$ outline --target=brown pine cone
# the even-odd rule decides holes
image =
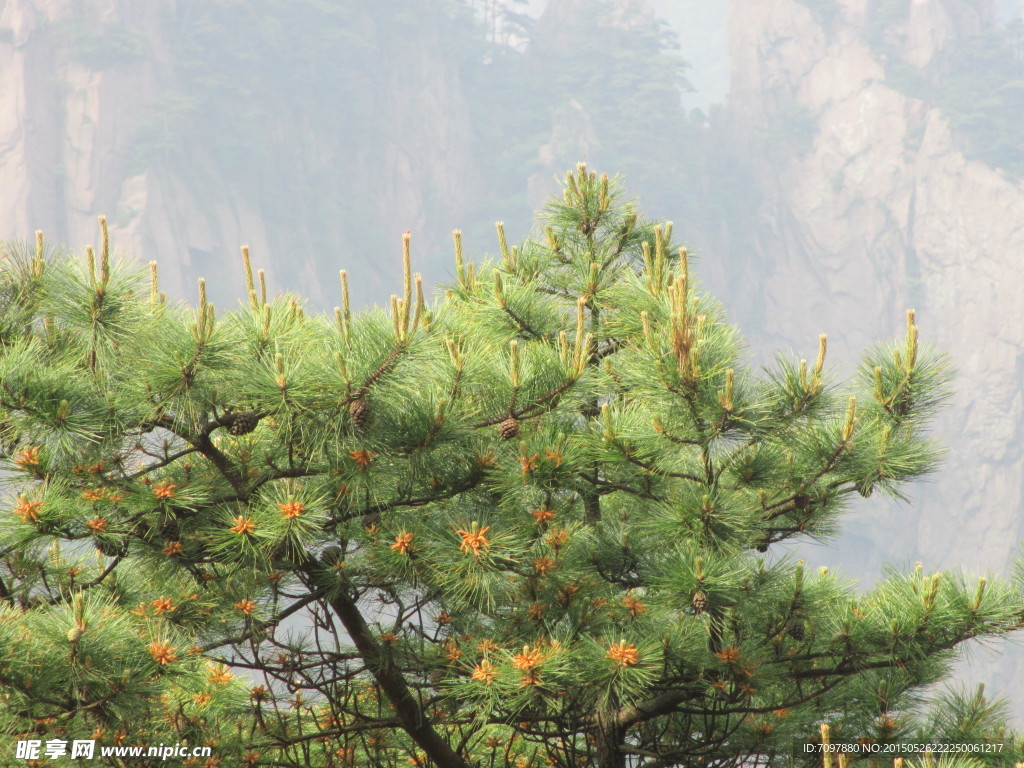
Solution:
[[[799,642],[803,641],[805,638],[805,629],[804,624],[801,620],[794,618],[787,623],[786,628],[787,633],[790,637]]]
[[[128,537],[115,537],[107,535],[97,536],[95,540],[95,546],[100,552],[108,557],[118,557],[123,556],[127,553],[129,546],[129,541]]]
[[[260,419],[259,414],[255,411],[249,410],[238,412],[230,412],[221,417],[220,423],[225,426],[230,434],[237,436],[248,434],[252,432],[256,427]]]
[[[706,595],[701,591],[697,591],[692,598],[692,604],[696,614],[701,614],[706,610],[708,603]]]
[[[507,440],[515,438],[519,433],[519,422],[515,417],[511,417],[500,423],[499,428],[500,435],[503,440]]]
[[[349,406],[349,410],[352,421],[355,428],[360,431],[365,430],[368,426],[372,416],[372,410],[370,404],[364,398],[360,397],[352,401]]]

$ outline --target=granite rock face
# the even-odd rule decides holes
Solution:
[[[256,263],[267,268],[275,287],[301,291],[323,306],[337,303],[337,268],[350,268],[352,282],[375,296],[386,295],[393,282],[403,230],[415,230],[421,251],[441,248],[477,190],[470,124],[457,69],[429,34],[403,44],[397,56],[369,13],[352,21],[381,60],[371,68],[381,85],[373,113],[385,132],[373,157],[365,157],[324,130],[311,128],[297,116],[288,116],[279,128],[283,145],[297,146],[295,174],[287,181],[298,189],[306,177],[346,153],[346,184],[370,190],[361,204],[375,224],[388,230],[392,251],[362,255],[357,263],[339,263],[326,270],[302,223],[285,234],[267,224],[273,213],[247,192],[254,179],[222,174],[204,146],[186,146],[191,173],[184,174],[179,154],[150,152],[141,160],[132,151],[141,130],[152,130],[156,101],[183,87],[178,57],[173,50],[181,25],[189,23],[185,2],[138,3],[127,0],[9,0],[0,9],[0,71],[0,238],[31,238],[33,230],[43,229],[49,241],[77,249],[98,239],[97,214],[108,215],[112,241],[139,261],[160,260],[162,286],[172,297],[193,296],[197,276],[209,277],[215,299],[233,302],[237,294],[239,245],[249,243]],[[319,241],[336,243],[341,251],[352,239],[353,217],[338,216],[316,221]],[[428,225],[430,201],[445,200],[445,222]],[[104,58],[104,46],[121,43],[119,58]],[[207,168],[203,185],[195,184],[195,167]]]
[[[149,100],[165,79],[174,75],[161,67],[160,45],[167,23],[154,4],[109,1],[80,4],[41,0],[11,0],[0,13],[0,26],[14,32],[0,47],[0,99],[5,104],[0,121],[0,184],[6,192],[0,198],[0,230],[5,238],[24,237],[41,228],[49,240],[77,249],[98,238],[96,215],[108,215],[113,242],[140,260],[160,259],[163,285],[172,296],[189,295],[193,274],[209,266],[202,262],[217,253],[234,255],[242,242],[250,242],[256,252],[267,253],[267,238],[257,211],[230,202],[226,195],[214,211],[198,201],[170,166],[158,159],[143,169],[133,168],[126,155],[130,134],[145,118]],[[58,41],[54,29],[80,21],[84,18],[132,27],[134,33],[155,47],[136,67],[108,67],[71,55]]]
[[[839,0],[828,18],[797,0],[733,0],[730,39],[733,73],[728,128],[756,172],[764,195],[753,276],[726,302],[759,307],[758,348],[803,350],[812,357],[814,333],[827,332],[836,357],[852,364],[868,343],[902,334],[904,309],[915,308],[922,338],[949,353],[956,371],[955,395],[936,427],[949,452],[946,464],[932,482],[915,488],[910,506],[871,500],[848,520],[840,558],[849,574],[867,578],[877,575],[882,562],[901,564],[921,560],[927,569],[945,567],[1006,573],[1022,538],[1022,486],[1024,482],[1024,407],[1021,378],[1024,325],[1024,186],[1000,170],[967,158],[939,107],[906,95],[891,80],[892,62],[869,43],[865,0]],[[913,0],[907,18],[885,33],[895,38],[905,67],[924,68],[944,45],[979,30],[991,17],[990,7],[956,0]],[[1004,691],[1021,690],[1024,668],[1016,652],[1001,658],[979,655],[974,665],[975,675],[999,683]],[[834,550],[812,553],[826,562],[836,559]]]

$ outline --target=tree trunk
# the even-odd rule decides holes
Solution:
[[[614,710],[600,716],[597,732],[597,768],[627,768],[626,755],[621,751],[620,746],[623,742],[626,729],[616,722],[616,716]]]
[[[474,768],[458,755],[447,742],[432,726],[427,714],[423,711],[401,672],[394,664],[384,649],[379,645],[356,604],[343,590],[328,602],[340,620],[366,664],[367,669],[380,686],[381,690],[393,706],[401,727],[439,768]],[[311,561],[305,569],[312,582],[316,583],[316,574]]]

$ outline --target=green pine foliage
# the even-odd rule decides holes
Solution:
[[[696,281],[669,225],[643,219],[614,181],[580,167],[545,211],[539,237],[511,247],[499,225],[499,259],[492,263],[469,263],[456,232],[456,280],[436,302],[427,303],[404,240],[404,284],[387,309],[352,315],[344,272],[341,305],[331,318],[307,314],[297,296],[270,297],[243,250],[248,301],[218,315],[201,284],[197,306],[167,303],[152,272],[110,258],[107,244],[83,260],[11,245],[0,262],[0,424],[5,468],[0,546],[0,733],[16,739],[96,739],[100,745],[210,744],[221,766],[636,767],[822,763],[804,743],[879,745],[885,760],[898,756],[934,765],[914,744],[966,744],[949,765],[1010,765],[1023,753],[1001,706],[978,694],[949,693],[929,707],[927,701],[965,641],[1002,635],[1020,627],[1024,578],[971,580],[953,573],[894,572],[865,594],[834,573],[778,553],[780,543],[832,534],[851,495],[894,494],[932,469],[942,453],[927,433],[928,421],[947,394],[948,360],[920,343],[912,312],[902,342],[868,352],[858,381],[836,382],[827,368],[824,336],[813,362],[782,358],[766,373],[745,366],[740,335]]]

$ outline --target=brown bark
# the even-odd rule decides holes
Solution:
[[[598,768],[626,768],[627,764],[625,755],[620,748],[624,738],[626,729],[620,724],[615,712],[599,715],[597,733],[597,762]]]
[[[354,600],[343,593],[329,600],[329,604],[340,620],[370,672],[393,707],[401,727],[439,768],[473,768],[470,764],[462,758],[434,728],[401,673],[385,650],[377,641]],[[316,561],[311,559],[304,569],[315,584],[316,578],[314,569]]]

